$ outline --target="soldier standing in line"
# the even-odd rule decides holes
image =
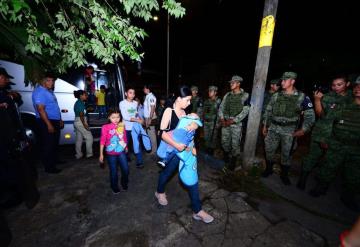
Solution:
[[[209,99],[205,100],[203,109],[204,129],[204,137],[206,149],[207,154],[213,155],[214,149],[215,149],[217,144],[218,128],[219,127],[217,123],[218,121],[217,115],[221,100],[217,95],[218,88],[215,86],[209,86],[208,91],[208,95]]]
[[[294,138],[303,136],[311,127],[315,121],[315,115],[311,101],[305,94],[297,90],[294,85],[297,75],[295,72],[285,72],[281,78],[282,91],[274,94],[266,108],[263,121],[263,134],[265,137],[266,168],[262,175],[263,177],[267,177],[273,173],[274,156],[277,148],[281,143],[281,171],[280,178],[285,185],[290,185],[291,183],[288,174],[291,164],[291,154],[294,144]],[[301,128],[297,129],[300,121],[300,115],[303,113],[304,120]]]
[[[191,90],[192,94],[191,102],[190,107],[191,105],[191,113],[195,113],[199,116],[202,116],[203,106],[203,102],[202,98],[198,95],[198,87],[196,86],[191,86]]]
[[[343,166],[343,187],[341,197],[341,199],[347,207],[355,211],[359,211],[360,208],[355,199],[355,194],[359,193],[360,187],[360,103],[360,75],[354,83],[353,94],[353,101],[334,111],[332,133],[331,138],[328,139],[328,150],[325,156],[325,160],[317,174],[318,184],[310,191],[310,195],[317,197],[326,193],[329,185],[335,178],[338,170],[342,164]]]
[[[345,76],[340,75],[334,78],[331,85],[332,91],[325,94],[319,90],[314,92],[314,97],[315,113],[319,118],[314,127],[312,131],[311,138],[309,153],[304,157],[301,175],[297,184],[297,187],[302,190],[304,190],[306,186],[307,177],[320,160],[320,159],[326,152],[328,148],[326,144],[327,140],[331,135],[332,125],[331,112],[335,111],[344,104],[352,100],[352,95],[351,91],[347,89],[350,84]]]
[[[278,92],[279,88],[280,90],[281,83],[280,79],[274,79],[270,81],[270,86],[269,90],[265,91],[264,96],[263,106],[262,110],[263,112],[262,116],[264,114],[266,107],[270,101],[271,98],[274,93]]]
[[[224,160],[228,165],[229,170],[233,170],[235,167],[237,159],[240,155],[240,146],[242,134],[242,122],[249,113],[249,108],[248,102],[249,98],[249,94],[243,90],[240,86],[243,81],[243,78],[235,74],[229,82],[231,91],[226,94],[225,95],[220,105],[219,110],[219,116],[222,128],[221,133],[221,141],[222,147],[224,151]]]

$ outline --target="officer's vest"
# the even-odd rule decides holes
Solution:
[[[346,145],[358,146],[359,148],[360,142],[360,106],[355,104],[349,104],[342,109],[340,113],[338,118],[336,118],[333,127],[333,134],[336,139]]]
[[[235,94],[231,93],[229,93],[226,98],[224,110],[224,116],[229,117],[234,117],[242,112],[244,106],[243,103],[242,98],[243,100],[244,93]]]
[[[285,94],[281,92],[274,95],[275,99],[275,102],[273,106],[273,116],[274,118],[278,117],[285,118],[294,119],[300,116],[301,110],[301,103],[302,103],[304,99],[304,95],[301,91],[296,94],[290,95],[285,95]]]
[[[216,117],[218,111],[218,107],[220,103],[220,100],[217,98],[218,99],[214,100],[207,99],[204,104],[204,120],[207,121],[213,121]]]

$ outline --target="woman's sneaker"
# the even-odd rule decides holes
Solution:
[[[114,188],[116,189],[112,189],[113,194],[119,194],[120,192],[119,188]]]
[[[163,206],[164,206],[168,205],[168,201],[167,200],[166,195],[165,193],[161,193],[155,192],[155,196],[157,199],[159,204]]]
[[[160,159],[157,161],[157,164],[164,168],[166,165],[165,161]]]
[[[203,210],[202,210],[197,213],[198,214],[193,214],[193,219],[200,221],[202,221],[207,224],[212,222],[214,219],[214,218]]]

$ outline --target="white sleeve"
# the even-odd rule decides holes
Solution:
[[[155,106],[156,104],[156,97],[153,95],[152,94],[150,98],[149,96],[149,105],[151,106]]]
[[[123,120],[128,121],[130,121],[130,115],[129,115],[126,102],[124,100],[120,102],[119,107],[120,105],[120,110]]]

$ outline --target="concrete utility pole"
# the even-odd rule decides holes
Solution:
[[[170,67],[170,16],[168,13],[167,18],[167,62],[166,79],[166,95],[168,98],[169,94],[169,89]]]
[[[256,64],[254,76],[253,87],[251,97],[251,104],[248,121],[244,148],[243,165],[245,168],[249,168],[254,162],[256,147],[259,131],[259,126],[261,118],[262,108],[263,102],[269,63],[275,24],[275,20],[278,4],[278,0],[265,0],[263,16],[260,34],[259,44]]]

